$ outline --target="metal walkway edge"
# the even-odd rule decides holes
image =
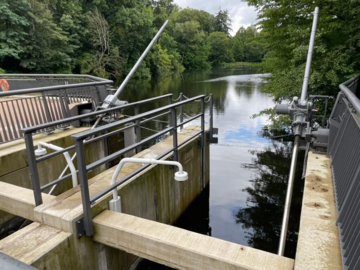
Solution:
[[[294,268],[294,260],[251,248],[185,230],[168,225],[121,213],[114,212],[106,210],[93,219],[94,225],[94,233],[93,240],[95,241],[162,264],[179,269],[206,269],[210,270],[227,269],[264,269],[289,270]]]

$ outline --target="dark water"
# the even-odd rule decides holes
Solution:
[[[188,97],[212,93],[214,97],[214,126],[219,128],[218,143],[210,146],[210,186],[192,204],[182,216],[175,225],[185,229],[270,252],[277,252],[288,175],[289,171],[292,145],[291,136],[275,140],[265,136],[262,129],[268,122],[266,117],[250,118],[265,108],[273,107],[274,103],[269,95],[260,91],[263,81],[264,74],[257,74],[257,69],[234,69],[214,71],[207,73],[194,73],[176,77],[168,77],[160,80],[133,84],[123,94],[122,98],[131,102],[173,92],[175,98],[182,92]],[[303,183],[301,176],[302,166],[299,165],[294,191],[285,256],[294,258],[295,253],[300,214]],[[191,116],[199,112],[200,108],[199,104],[192,104],[184,109],[185,113]],[[169,269],[150,262],[144,261],[139,269]],[[166,123],[152,122],[145,126],[150,129],[159,130],[165,127]],[[165,102],[159,102],[141,109],[144,111],[168,104]],[[143,130],[144,137],[154,133],[149,130]],[[299,160],[304,157],[300,155]]]

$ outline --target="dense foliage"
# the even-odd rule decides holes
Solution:
[[[230,36],[231,24],[227,10],[221,10],[215,15],[196,9],[181,9],[170,0],[95,0],[91,1],[71,0],[1,0],[0,5],[0,68],[8,72],[67,73],[86,73],[104,77],[120,78],[128,72],[162,24],[169,18],[170,23],[161,37],[137,72],[136,76],[144,78],[154,75],[168,74],[186,69],[204,69],[227,62],[238,61],[261,61],[263,49],[257,40],[258,33],[254,27],[240,29],[234,38]]]
[[[258,9],[260,22],[258,26],[261,30],[262,37],[258,40],[265,48],[267,53],[264,59],[264,67],[273,74],[265,90],[273,94],[276,101],[286,100],[296,95],[300,96],[313,17],[312,13],[317,5],[320,9],[318,27],[315,44],[309,90],[309,94],[322,94],[335,95],[338,91],[338,85],[360,72],[360,2],[356,0],[343,0],[339,1],[327,0],[246,0],[250,5],[254,5]]]

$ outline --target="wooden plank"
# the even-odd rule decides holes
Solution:
[[[109,211],[105,211],[93,219],[95,233],[93,237],[94,241],[110,246],[165,265],[179,269],[206,269],[210,270],[227,269],[267,269],[288,270],[293,269],[294,264],[294,260],[266,252],[232,243],[226,241],[195,233],[171,226],[156,222],[120,213]]]

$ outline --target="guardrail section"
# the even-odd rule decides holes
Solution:
[[[359,81],[360,75],[359,75],[340,85],[341,92],[338,94],[335,106],[330,117],[329,122],[330,129],[328,153],[331,158],[338,218],[337,223],[339,231],[341,246],[343,269],[360,269],[360,200],[359,196],[360,192],[360,104],[359,95],[360,97]]]
[[[55,121],[70,117],[72,115],[71,110],[74,104],[86,102],[91,104],[93,108],[99,105],[104,100],[111,88],[112,81],[86,75],[61,75],[51,74],[47,75],[39,74],[28,75],[14,74],[1,74],[0,78],[7,80],[10,86],[10,90],[5,92],[0,92],[0,144],[15,140],[22,138],[21,129]],[[38,133],[51,132],[54,128],[49,129],[38,130]],[[67,123],[56,127],[55,128],[67,128],[71,123]]]

